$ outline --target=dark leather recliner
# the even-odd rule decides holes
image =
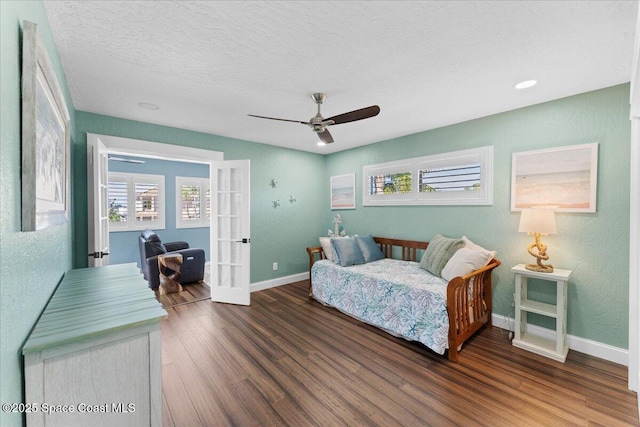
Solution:
[[[154,231],[147,229],[142,232],[139,237],[139,248],[141,260],[141,267],[144,277],[148,282],[150,288],[157,289],[159,285],[159,270],[157,258],[159,254],[170,253],[180,253],[183,257],[183,262],[180,271],[181,274],[180,283],[184,284],[198,282],[204,280],[204,272],[206,259],[204,250],[200,249],[190,249],[188,243],[183,241],[171,242],[163,244],[158,236]]]

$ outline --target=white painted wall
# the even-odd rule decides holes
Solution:
[[[632,129],[631,130],[630,193],[630,235],[629,312],[629,388],[638,392],[640,387],[640,319],[639,311],[640,307],[640,10],[639,8],[636,29],[636,36],[633,65],[631,79],[630,100],[631,104],[630,115]],[[638,394],[638,407],[640,419],[640,394]]]

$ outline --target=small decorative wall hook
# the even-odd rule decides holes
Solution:
[[[272,205],[274,209],[278,208],[280,206],[279,199],[275,201],[273,201]]]
[[[276,179],[271,179],[270,183],[269,184],[272,188],[276,188],[277,186],[277,181],[274,180]]]
[[[296,203],[296,197],[294,195],[290,195],[289,200],[292,205],[295,201]]]

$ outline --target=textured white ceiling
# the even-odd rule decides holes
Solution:
[[[45,1],[45,6],[76,109],[313,152],[328,153],[405,135],[630,81],[638,1],[377,1],[373,2],[215,1]],[[382,108],[376,118],[329,127],[336,142],[325,147],[316,147],[317,136],[305,125],[247,117],[252,114],[306,121],[317,112],[310,95],[315,92],[328,93],[321,112],[327,117],[375,104]],[[538,79],[539,85],[525,91],[514,90],[514,84],[527,79]],[[138,107],[141,102],[157,104],[161,109],[152,112]]]

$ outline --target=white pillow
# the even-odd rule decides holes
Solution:
[[[333,255],[332,246],[330,241],[330,237],[319,237],[319,240],[323,250],[325,256],[327,260],[333,261]]]
[[[455,252],[442,270],[441,275],[442,278],[448,281],[452,280],[455,277],[466,275],[488,264],[493,257],[490,251],[483,250],[481,251],[472,249],[467,247],[464,247]]]
[[[486,252],[489,257],[490,255],[490,257],[487,262],[487,263],[496,256],[497,252],[495,251],[490,251],[474,243],[465,236],[462,236],[462,240],[464,241],[464,247],[469,248],[473,250],[484,252]]]

